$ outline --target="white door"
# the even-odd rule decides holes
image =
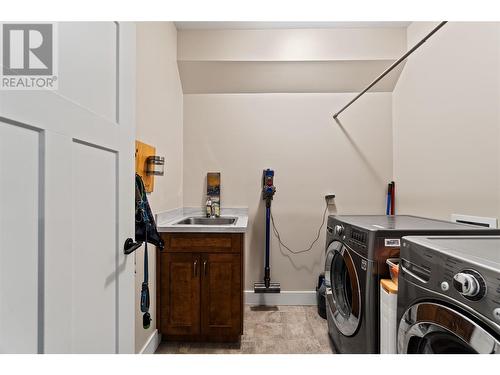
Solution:
[[[57,30],[58,91],[0,91],[0,353],[134,353],[134,258],[123,255],[123,242],[134,234],[134,189],[135,87],[135,25],[131,23],[96,22],[92,23],[58,23]]]

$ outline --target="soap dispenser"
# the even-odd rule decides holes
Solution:
[[[213,208],[214,216],[216,217],[220,217],[220,204],[216,202],[213,202]]]

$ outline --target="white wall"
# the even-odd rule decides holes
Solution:
[[[277,29],[243,30],[182,30],[178,32],[179,52],[179,60],[186,61],[310,61],[392,59],[399,56],[404,49],[406,41],[404,28],[332,28],[328,29]]]
[[[137,139],[156,147],[157,154],[165,157],[165,176],[155,178],[155,185],[154,192],[148,197],[153,211],[158,212],[182,206],[182,111],[183,101],[182,90],[177,67],[177,32],[172,22],[138,22],[137,28]]]
[[[404,69],[393,93],[394,161],[394,176],[397,183],[397,213],[407,213],[449,219],[451,213],[461,213],[474,215],[498,217],[500,213],[499,159],[500,93],[500,23],[457,23],[453,22],[446,25],[415,53],[411,56]],[[408,43],[410,47],[426,34],[436,23],[411,23],[408,29]]]
[[[156,147],[157,155],[165,156],[166,164],[164,177],[155,177],[154,192],[147,197],[154,213],[182,206],[182,171],[183,133],[182,129],[183,103],[182,90],[177,67],[177,32],[172,22],[138,22],[137,27],[137,139]],[[143,346],[156,328],[155,283],[155,249],[151,246],[149,252],[149,284],[151,300],[150,312],[153,319],[151,327],[145,331],[142,326],[142,314],[139,308],[139,299],[143,275],[143,260],[144,254],[142,250],[136,251],[136,351],[140,351]]]
[[[305,249],[315,237],[325,205],[324,194],[335,193],[338,213],[383,213],[386,184],[392,177],[392,115],[390,87],[376,87],[383,92],[366,95],[341,117],[344,129],[334,122],[331,115],[352,98],[356,90],[369,83],[375,74],[385,69],[386,64],[403,53],[406,46],[405,29],[381,29],[261,30],[181,30],[178,35],[179,64],[184,92],[184,206],[204,205],[206,172],[219,170],[222,174],[222,207],[249,206],[250,219],[246,237],[245,288],[252,289],[254,281],[262,280],[264,245],[264,206],[261,200],[261,173],[264,168],[276,169],[277,192],[273,205],[274,215],[283,240],[294,249]],[[293,255],[281,250],[273,236],[271,262],[273,279],[282,282],[282,290],[313,290],[319,273],[323,270],[324,227],[320,239],[311,252]],[[324,63],[331,67],[338,63],[350,68],[342,71],[321,69]],[[367,63],[374,71],[353,69],[355,65]],[[347,80],[351,86],[341,85],[333,80]],[[189,64],[199,64],[190,71]],[[220,70],[213,67],[216,62]]]
[[[384,212],[385,186],[392,175],[392,148],[391,93],[373,93],[365,96],[341,117],[343,128],[333,121],[332,114],[351,98],[352,94],[210,94],[184,96],[184,206],[199,206],[204,204],[206,172],[221,171],[221,207],[249,207],[249,224],[245,246],[245,289],[253,289],[253,282],[263,279],[263,270],[265,205],[261,199],[261,175],[264,168],[275,168],[277,192],[273,204],[273,212],[283,240],[294,249],[306,248],[314,238],[320,223],[325,203],[324,194],[336,193],[336,209],[340,214],[353,213],[380,214]],[[323,270],[324,227],[320,239],[311,252],[294,256],[281,249],[273,236],[271,261],[272,279],[281,282],[282,290],[313,290],[319,273]]]
[[[354,92],[362,90],[373,78],[389,66],[404,53],[406,46],[406,28],[392,28],[283,29],[261,30],[181,30],[178,34],[178,62],[184,94],[233,93],[305,93]],[[402,64],[371,90],[385,92],[392,91],[403,65]]]

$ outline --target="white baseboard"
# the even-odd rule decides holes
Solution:
[[[281,293],[256,293],[252,290],[246,290],[244,293],[244,300],[245,304],[256,305],[315,305],[317,304],[315,291],[281,291]]]
[[[153,331],[153,332],[139,352],[139,354],[154,354],[160,343],[160,339],[159,334],[157,329]]]

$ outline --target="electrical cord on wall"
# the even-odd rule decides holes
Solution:
[[[323,213],[321,226],[319,227],[316,238],[315,238],[311,244],[307,249],[295,251],[293,250],[285,244],[284,244],[278,231],[275,224],[273,215],[271,210],[271,220],[273,231],[275,235],[278,240],[280,247],[282,246],[290,252],[294,254],[298,254],[307,252],[311,250],[315,244],[319,239],[321,234],[321,231],[325,223],[326,214],[328,210],[328,203],[326,203],[324,212]]]

